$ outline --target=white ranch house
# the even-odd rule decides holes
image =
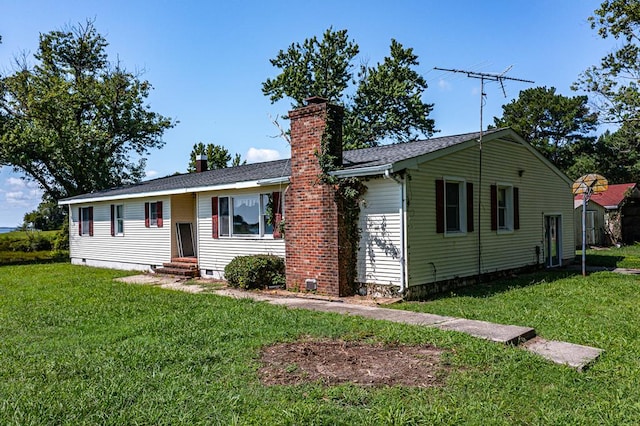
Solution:
[[[367,188],[360,203],[360,236],[356,280],[371,290],[398,293],[410,298],[422,297],[460,283],[506,271],[532,267],[555,267],[574,260],[574,206],[570,180],[511,129],[485,131],[480,151],[479,132],[343,152],[342,167],[333,173],[340,178],[355,177],[362,179]],[[291,250],[306,251],[308,270],[295,272],[298,281],[307,278],[317,280],[317,292],[336,295],[344,293],[323,285],[324,278],[314,273],[314,265],[324,263],[323,254],[295,244],[303,241],[288,241],[291,235],[301,235],[287,218],[287,211],[295,207],[303,212],[307,205],[294,204],[293,189],[302,176],[317,173],[303,168],[293,159],[288,159],[166,177],[128,186],[64,199],[60,203],[69,207],[71,263],[75,264],[131,270],[150,271],[176,258],[191,258],[202,277],[224,278],[224,268],[235,256],[261,253],[282,256],[288,264]],[[311,144],[307,151],[318,148],[325,127],[304,121],[306,116],[316,119],[326,113],[327,104],[315,102],[308,105],[300,118],[292,117],[292,156],[300,155],[295,143]],[[316,145],[296,133],[296,125],[317,127]],[[316,210],[309,209],[306,221],[323,220]],[[278,234],[278,224],[283,217],[286,225],[284,239]],[[291,283],[286,286],[303,288],[301,282]]]

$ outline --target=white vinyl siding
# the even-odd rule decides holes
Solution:
[[[401,185],[392,179],[376,179],[365,182],[367,190],[361,203],[360,223],[361,233],[357,270],[358,274],[358,281],[362,283],[388,285],[401,285],[403,250],[403,243],[401,239],[401,216],[402,212]]]
[[[90,264],[92,260],[106,262],[120,269],[147,269],[152,265],[158,266],[171,259],[171,226],[149,228],[145,227],[145,202],[164,201],[163,216],[166,224],[170,223],[171,212],[169,198],[160,199],[156,198],[152,199],[146,198],[125,201],[121,203],[124,207],[125,215],[123,227],[127,231],[123,236],[116,238],[111,237],[111,202],[102,202],[89,204],[73,205],[71,209],[70,226],[70,254],[73,263],[85,263]],[[94,236],[90,238],[83,238],[78,235],[78,207],[88,207],[93,206],[93,223]]]
[[[244,235],[237,237],[220,235],[221,238],[212,238],[212,197],[219,197],[219,201],[225,197],[231,197],[262,193],[269,193],[277,191],[284,191],[285,187],[278,186],[274,187],[260,187],[259,192],[255,189],[243,190],[235,190],[199,193],[197,200],[197,239],[199,246],[198,260],[201,271],[211,270],[215,277],[223,277],[225,267],[231,260],[237,256],[260,254],[270,254],[285,257],[285,244],[284,239],[275,239],[270,235],[259,236],[261,235],[250,236]],[[221,224],[222,217],[218,216]]]
[[[487,273],[544,262],[544,214],[561,214],[563,222],[562,231],[563,260],[574,259],[574,249],[573,198],[570,189],[570,185],[523,145],[508,140],[493,140],[483,144],[483,166],[482,187],[479,182],[478,151],[477,145],[424,163],[416,169],[408,171],[410,176],[407,180],[408,209],[407,214],[407,239],[408,285],[417,285],[456,278],[473,276],[478,273],[478,197],[482,197],[481,204],[481,223],[480,272]],[[449,175],[459,176],[474,184],[474,231],[457,238],[448,238],[436,232],[435,181]],[[491,213],[490,186],[508,182],[519,189],[519,217],[520,229],[505,233],[491,232]]]

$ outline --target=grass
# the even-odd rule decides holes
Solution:
[[[601,266],[613,268],[617,267],[622,268],[640,269],[640,246],[639,244],[631,246],[613,247],[605,249],[600,249],[596,250],[592,249],[588,249],[586,255],[586,264],[590,266]],[[577,259],[581,260],[581,251],[577,251]]]
[[[114,282],[113,278],[125,273],[61,264],[0,266],[0,424],[368,424],[636,424],[640,414],[640,358],[640,281],[635,277],[603,272],[583,278],[563,273],[529,276],[424,303],[402,303],[401,308],[533,326],[545,337],[592,345],[605,349],[604,357],[583,374],[523,351],[452,332],[332,314],[288,309],[259,302],[229,299],[210,294],[191,294]],[[452,372],[444,387],[428,389],[397,387],[370,388],[345,385],[327,387],[317,383],[292,386],[262,387],[258,375],[258,355],[263,346],[297,339],[303,336],[412,344],[432,344],[447,349]]]

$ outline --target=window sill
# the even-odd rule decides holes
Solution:
[[[513,234],[514,232],[514,230],[512,229],[498,229],[497,232],[498,235]]]
[[[444,233],[445,238],[451,238],[462,237],[467,235],[467,232],[465,231],[450,231]]]

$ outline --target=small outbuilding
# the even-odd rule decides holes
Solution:
[[[606,191],[592,195],[587,203],[586,214],[586,245],[594,245],[633,244],[640,240],[640,190],[636,183],[610,184]],[[582,209],[583,201],[582,194],[574,196],[576,235],[576,242],[579,247],[582,243]]]

